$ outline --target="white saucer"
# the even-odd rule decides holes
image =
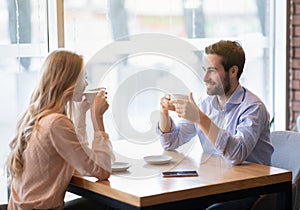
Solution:
[[[158,165],[161,164],[165,164],[169,163],[172,159],[172,157],[165,155],[151,155],[153,156],[148,156],[144,157],[144,159],[147,163],[152,164]]]
[[[112,164],[112,171],[115,172],[124,171],[128,169],[131,165],[129,163],[123,162],[116,162]]]

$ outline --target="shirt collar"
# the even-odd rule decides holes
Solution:
[[[236,89],[233,93],[232,95],[226,103],[224,108],[225,108],[230,104],[240,104],[243,100],[245,95],[245,91],[243,87],[239,84]],[[217,97],[218,96],[214,96],[212,103],[212,104],[215,109],[219,109],[219,103]]]

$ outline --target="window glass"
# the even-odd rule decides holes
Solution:
[[[65,46],[84,54],[88,64],[92,63],[94,67],[87,68],[89,84],[89,89],[98,86],[106,86],[108,90],[108,97],[111,108],[107,114],[108,132],[116,134],[112,138],[135,138],[138,132],[148,134],[150,128],[154,133],[155,111],[159,111],[159,99],[168,89],[165,84],[173,84],[173,90],[179,91],[178,84],[173,82],[178,78],[184,87],[193,92],[198,101],[205,93],[201,73],[197,72],[199,76],[193,83],[189,74],[193,72],[172,57],[172,53],[168,56],[164,53],[150,53],[136,49],[145,47],[146,43],[133,44],[134,37],[144,34],[166,35],[180,39],[198,49],[200,60],[205,46],[221,39],[237,40],[241,42],[246,54],[246,64],[240,82],[257,95],[264,101],[272,117],[273,109],[272,74],[272,55],[274,50],[270,36],[273,24],[271,15],[273,6],[270,1],[250,0],[241,1],[237,0],[171,0],[167,1],[151,0],[138,0],[83,1],[65,0]],[[149,38],[150,42],[162,51],[164,47],[169,48],[170,42],[161,43]],[[118,48],[120,53],[114,56],[120,59],[110,57],[114,48]],[[172,50],[177,51],[183,50],[175,43]],[[128,130],[134,130],[132,134],[127,133]],[[201,71],[201,59],[198,67]],[[118,98],[121,92],[122,100]],[[117,101],[120,105],[115,107]],[[150,74],[147,70],[153,70]]]
[[[17,121],[20,115],[28,104],[30,95],[37,82],[39,75],[39,69],[43,58],[46,54],[48,49],[47,44],[47,39],[46,2],[41,0],[34,1],[26,0],[4,0],[0,6],[1,19],[0,47],[0,96],[1,100],[0,107],[0,128],[1,138],[0,145],[1,149],[0,156],[0,203],[5,203],[7,198],[6,181],[6,174],[4,168],[5,160],[8,153],[8,145],[12,138],[15,130]]]

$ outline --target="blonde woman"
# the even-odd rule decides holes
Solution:
[[[105,94],[102,90],[95,98],[94,103],[90,106],[86,99],[82,100],[83,96],[83,92],[87,85],[85,78],[85,73],[83,67],[83,58],[77,54],[64,50],[58,50],[49,54],[43,65],[41,79],[31,98],[29,106],[25,113],[18,123],[16,134],[10,145],[11,149],[7,162],[10,175],[11,187],[11,194],[8,206],[9,210],[22,209],[64,209],[64,198],[66,189],[75,170],[82,175],[89,176],[93,176],[99,179],[108,179],[111,173],[111,164],[114,158],[110,141],[108,136],[105,132],[103,121],[103,115],[109,106],[106,100]],[[91,106],[92,120],[94,130],[94,139],[91,147],[88,146],[88,141],[86,140],[85,123],[86,112]],[[78,110],[77,114],[73,114],[74,102],[79,102]],[[74,122],[70,119],[76,119]]]

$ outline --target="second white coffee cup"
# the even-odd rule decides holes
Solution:
[[[176,100],[189,100],[189,96],[186,94],[171,94],[171,99]]]

